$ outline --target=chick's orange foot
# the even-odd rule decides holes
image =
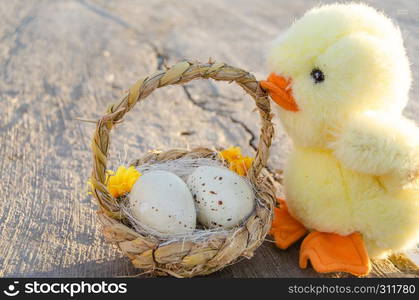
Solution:
[[[278,198],[280,206],[279,208],[274,208],[274,217],[271,228],[270,233],[274,238],[275,243],[278,247],[282,249],[286,249],[290,246],[295,242],[301,238],[307,233],[307,229],[298,221],[291,216],[286,205],[285,200]]]
[[[343,236],[332,233],[326,233],[314,231],[309,234],[304,240],[301,246],[299,263],[301,268],[307,268],[309,259],[315,271],[322,273],[335,272],[345,272],[359,276],[367,275],[370,270],[370,261],[361,235],[357,232],[347,236]],[[270,233],[274,238],[276,245],[282,249],[286,249],[308,233],[307,229],[289,213],[286,203],[283,199],[278,198],[279,208],[274,208],[274,217],[271,228]]]
[[[336,272],[344,272],[359,276],[367,275],[370,270],[370,261],[361,234],[356,232],[347,236],[343,236],[332,233],[315,232],[310,233],[304,240],[301,246],[299,263],[301,268],[306,268],[309,260],[316,271],[321,273]]]

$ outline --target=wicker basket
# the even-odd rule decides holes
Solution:
[[[106,113],[98,122],[92,141],[93,159],[93,167],[91,180],[93,196],[97,199],[100,208],[98,213],[104,236],[108,242],[116,244],[121,251],[132,260],[134,266],[154,275],[171,275],[177,277],[191,277],[211,273],[231,264],[241,257],[250,258],[263,241],[271,225],[273,208],[275,201],[275,193],[273,185],[264,168],[266,164],[273,134],[273,126],[271,122],[270,104],[267,95],[260,87],[254,76],[243,70],[220,63],[209,62],[204,64],[190,61],[183,61],[166,70],[161,71],[138,81],[122,98],[119,103],[110,105]],[[171,242],[165,241],[151,235],[142,235],[132,229],[117,205],[117,200],[110,195],[106,187],[106,173],[110,131],[115,124],[121,121],[124,115],[133,108],[137,102],[144,99],[157,88],[175,84],[184,84],[197,78],[234,82],[243,88],[255,101],[261,118],[262,124],[258,149],[252,165],[247,175],[249,180],[257,189],[258,199],[255,210],[241,226],[233,229],[226,235],[219,235],[215,234],[209,238],[199,242],[193,241]],[[152,152],[140,159],[135,160],[132,164],[137,166],[146,163],[160,162],[177,159],[183,157],[214,157],[214,151],[206,148],[199,148],[192,150],[170,150],[166,152]]]

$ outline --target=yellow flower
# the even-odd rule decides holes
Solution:
[[[230,162],[241,158],[242,156],[240,147],[231,147],[229,148],[224,150],[220,152],[222,158],[227,161]]]
[[[250,169],[251,164],[253,160],[253,159],[249,157],[245,157],[245,158],[240,159],[230,162],[230,170],[234,171],[235,172],[241,176],[243,176],[247,175],[247,170]]]
[[[114,197],[119,197],[124,195],[131,191],[133,186],[137,180],[142,174],[136,170],[134,166],[130,166],[129,168],[125,168],[124,166],[120,166],[115,173],[111,171],[107,171],[107,187],[110,194]]]
[[[231,147],[229,148],[224,150],[220,152],[220,156],[229,163],[229,169],[235,172],[241,176],[243,176],[247,175],[247,172],[250,168],[253,160],[254,159],[250,157],[246,157],[241,154],[241,150],[240,147]]]

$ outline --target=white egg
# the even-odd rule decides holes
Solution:
[[[244,219],[250,215],[254,208],[254,194],[249,184],[239,175],[225,168],[209,166],[203,166],[197,168],[188,178],[187,183],[193,195],[197,211],[198,221],[203,225],[210,228],[223,228],[227,229],[235,226],[241,223]]]
[[[170,172],[157,170],[148,172],[142,175],[134,185],[129,195],[129,201],[132,214],[144,225],[149,228],[154,230],[163,235],[183,234],[188,233],[194,230],[196,225],[196,211],[191,193],[184,181],[176,175]]]

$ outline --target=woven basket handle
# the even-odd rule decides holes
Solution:
[[[181,61],[165,71],[159,71],[148,77],[138,80],[121,99],[120,102],[109,106],[105,115],[98,121],[96,129],[94,133],[92,144],[93,158],[93,167],[91,181],[93,187],[92,192],[103,210],[113,217],[118,218],[118,208],[116,200],[109,193],[105,185],[106,181],[106,173],[109,142],[109,135],[113,125],[122,120],[123,116],[134,107],[137,102],[145,98],[157,88],[175,84],[184,84],[194,79],[202,78],[206,79],[210,78],[215,80],[222,81],[236,82],[240,86],[254,99],[260,115],[262,124],[259,143],[255,158],[248,173],[249,180],[255,182],[262,169],[266,165],[274,132],[273,125],[271,121],[272,117],[270,110],[270,103],[267,95],[253,75],[241,69],[235,68],[223,63],[210,62],[205,64],[196,62],[186,61]]]

